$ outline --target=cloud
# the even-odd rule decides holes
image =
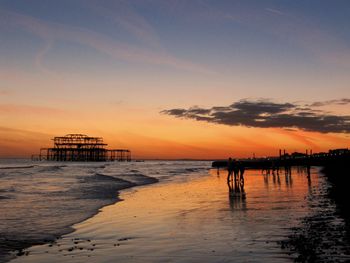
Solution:
[[[215,73],[206,67],[187,60],[178,58],[162,51],[160,52],[149,49],[138,47],[125,42],[119,41],[103,34],[83,28],[63,25],[58,23],[50,23],[40,19],[10,11],[0,10],[0,24],[16,26],[38,36],[48,43],[46,47],[38,55],[37,61],[41,62],[42,56],[46,54],[51,45],[51,41],[60,40],[72,42],[87,46],[110,56],[115,59],[130,62],[134,62],[155,65],[166,66],[182,70],[199,73],[207,74],[211,74]]]
[[[331,105],[346,105],[350,104],[350,99],[346,98],[342,98],[344,99],[332,100],[324,101],[320,102],[319,100],[319,102],[315,102],[309,105],[311,107],[319,107]]]
[[[5,114],[7,115],[10,114],[25,116],[29,114],[43,115],[56,116],[66,115],[70,113],[63,110],[49,107],[39,106],[25,105],[5,104],[0,104],[0,115]]]
[[[249,5],[240,4],[238,8],[227,8],[224,10],[217,10],[216,15],[226,20],[244,25],[251,29],[258,30],[263,33],[273,37],[280,41],[287,43],[305,51],[313,57],[319,62],[326,64],[335,65],[348,70],[350,66],[350,51],[349,46],[342,36],[337,34],[312,17],[293,12],[293,9],[287,12],[283,12],[278,9],[270,7],[261,9],[260,7],[252,7]]]
[[[49,70],[44,66],[44,62],[43,62],[46,55],[48,54],[52,47],[53,43],[53,41],[51,40],[48,41],[47,40],[43,48],[40,50],[36,56],[35,63],[36,61],[36,66],[41,70],[46,73],[53,75],[54,73]]]
[[[270,12],[274,14],[280,15],[284,15],[286,14],[281,11],[273,8],[266,8],[263,10]]]
[[[0,90],[0,97],[3,96],[7,96],[11,94],[11,91],[3,89],[4,90]]]
[[[141,15],[133,8],[131,2],[103,2],[95,0],[94,1],[88,2],[84,1],[84,6],[88,6],[93,11],[97,14],[101,16],[127,31],[131,35],[140,41],[151,47],[165,52],[158,35],[152,25]]]
[[[160,113],[180,118],[191,119],[213,123],[234,126],[239,126],[263,128],[272,128],[295,129],[325,133],[350,133],[350,116],[340,116],[323,111],[313,109],[310,105],[309,107],[292,103],[278,103],[265,99],[258,100],[242,100],[235,102],[229,106],[218,106],[207,109],[196,106],[188,109],[183,109],[179,108],[175,109],[164,110]],[[336,101],[344,103],[348,101],[348,98]]]
[[[47,146],[53,136],[53,135],[42,132],[31,131],[22,129],[6,127],[0,125],[0,157],[4,158],[21,157],[26,158],[30,157],[33,153],[37,153],[40,147]]]

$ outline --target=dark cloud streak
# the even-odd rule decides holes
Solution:
[[[165,110],[160,113],[181,118],[192,119],[200,121],[206,121],[212,123],[234,126],[240,126],[264,128],[271,128],[298,129],[307,131],[311,131],[323,133],[350,133],[350,116],[340,116],[312,108],[332,104],[345,105],[350,103],[350,99],[345,99],[322,102],[317,102],[307,105],[300,105],[293,103],[277,103],[262,99],[256,101],[246,100],[242,100],[235,102],[229,106],[218,106],[207,109],[206,108],[194,107],[187,109],[175,109]]]
[[[342,98],[344,99],[335,100],[331,100],[320,102],[315,102],[307,106],[314,107],[320,107],[330,105],[330,104],[335,105],[345,105],[350,104],[350,99],[346,98]]]

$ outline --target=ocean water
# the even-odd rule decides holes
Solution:
[[[121,163],[115,162],[93,163],[34,162],[24,159],[1,159],[0,164],[0,262],[12,257],[14,249],[20,255],[23,248],[33,245],[51,241],[60,236],[72,231],[72,225],[96,214],[101,207],[118,201],[118,191],[125,188],[154,183],[171,179],[185,180],[189,174],[208,169],[208,163],[197,162],[184,164],[180,162],[129,162]]]
[[[309,253],[313,262],[348,262],[350,258],[346,222],[337,211],[337,204],[329,195],[330,184],[319,168],[313,167],[309,178],[303,169],[293,169],[292,175],[263,175],[257,170],[246,171],[245,178],[244,195],[230,195],[226,182],[227,171],[210,169],[211,162],[172,161],[154,161],[123,163],[49,163],[12,160],[2,162],[0,167],[0,233],[2,261],[12,259],[12,263],[77,262],[285,262],[302,261]]]

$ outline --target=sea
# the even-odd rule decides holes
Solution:
[[[313,167],[309,177],[302,168],[294,168],[291,174],[263,174],[257,170],[246,171],[244,190],[237,193],[230,192],[226,182],[227,170],[212,169],[210,161],[166,161],[75,163],[61,162],[35,162],[25,159],[1,159],[0,164],[0,262],[190,262],[291,262],[295,261],[336,262],[346,262],[350,260],[347,227],[348,223],[338,212],[337,204],[329,194],[331,186],[320,167]]]

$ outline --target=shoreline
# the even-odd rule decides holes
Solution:
[[[179,262],[186,259],[195,258],[194,262],[215,262],[233,259],[240,261],[257,258],[263,258],[272,262],[290,262],[291,258],[281,249],[277,242],[285,237],[288,232],[285,228],[285,222],[290,222],[291,218],[295,225],[300,215],[306,216],[307,208],[300,205],[305,200],[301,198],[295,198],[290,203],[289,196],[291,184],[281,179],[281,185],[271,177],[267,183],[259,173],[252,171],[247,172],[246,183],[247,199],[241,199],[229,196],[226,181],[226,171],[222,171],[220,176],[216,175],[216,170],[212,170],[207,176],[201,177],[196,176],[189,180],[164,181],[154,186],[144,187],[139,191],[127,190],[120,194],[126,201],[103,208],[102,212],[91,218],[77,225],[76,231],[60,239],[51,247],[47,245],[35,247],[29,250],[29,257],[21,257],[13,262],[19,263],[36,262],[44,263],[52,259],[52,263],[68,261],[73,262],[107,262],[124,261],[143,262],[149,260],[153,262],[164,262],[164,260]],[[306,178],[295,175],[293,181],[293,188],[301,190],[295,192],[298,197],[304,197],[298,193],[306,193],[308,189]],[[276,189],[276,191],[266,191],[266,187]]]
[[[25,257],[18,257],[13,262],[46,262],[52,259],[52,262],[61,262],[69,258],[74,262],[93,262],[97,258],[102,260],[131,259],[141,262],[147,256],[156,260],[196,256],[198,260],[207,258],[216,259],[230,259],[234,254],[239,259],[249,259],[251,255],[273,259],[302,261],[312,253],[322,253],[320,257],[330,259],[333,254],[321,250],[323,244],[310,247],[311,239],[300,242],[303,238],[315,236],[317,241],[326,234],[329,240],[344,232],[339,228],[333,228],[333,224],[339,224],[339,220],[329,195],[332,185],[329,181],[329,176],[319,168],[312,170],[310,179],[305,172],[295,170],[291,176],[279,175],[264,176],[255,171],[247,171],[246,188],[247,197],[243,200],[227,196],[226,171],[221,171],[221,176],[213,169],[207,173],[195,172],[190,177],[182,176],[175,180],[158,180],[152,177],[146,177],[160,183],[152,187],[143,187],[140,191],[129,186],[117,191],[114,200],[96,209],[95,213],[77,223],[67,234],[56,240],[45,242],[43,246],[34,247],[22,252]],[[102,179],[108,183],[121,179],[111,179],[106,175],[95,173],[99,184]],[[336,251],[343,252],[344,245],[336,243]],[[156,255],[148,254],[156,248],[160,248]],[[137,170],[133,170],[136,180],[140,180]],[[320,213],[320,207],[329,212],[329,214]],[[171,168],[168,174],[173,178],[172,172],[178,169]],[[250,249],[236,250],[235,247],[246,247]],[[137,185],[144,186],[156,182],[150,182]],[[286,221],[292,228],[285,229]],[[287,239],[294,240],[294,243],[287,243]],[[347,185],[340,184],[345,191]],[[187,167],[182,171],[194,170]],[[310,260],[316,258],[311,255]],[[203,220],[208,223],[203,225]],[[266,255],[263,251],[269,251]],[[93,185],[97,182],[92,180]]]
[[[335,211],[328,211],[329,205],[323,204],[317,204],[318,209],[315,213],[301,219],[301,225],[297,227],[292,228],[292,234],[285,240],[281,242],[281,249],[288,249],[290,254],[296,254],[295,262],[344,262],[350,260],[350,214],[349,210],[350,206],[348,202],[350,193],[348,187],[350,180],[346,175],[349,171],[344,164],[336,166],[330,165],[331,166],[322,167],[320,171],[329,185],[322,194],[332,202],[334,202]],[[339,217],[344,223],[339,225],[332,223],[331,218]]]
[[[28,255],[28,254],[25,250],[31,247],[39,245],[51,244],[57,241],[63,236],[71,233],[75,231],[73,226],[89,219],[100,213],[103,208],[117,203],[124,200],[120,198],[120,192],[131,188],[153,184],[158,183],[159,179],[153,177],[142,175],[144,181],[140,183],[140,180],[136,183],[117,178],[113,179],[114,180],[122,181],[125,184],[116,188],[113,195],[115,197],[111,198],[110,197],[111,192],[107,194],[109,198],[105,199],[100,199],[101,202],[84,215],[82,214],[80,218],[76,220],[73,220],[68,224],[60,228],[57,232],[53,233],[48,233],[45,238],[41,239],[33,240],[23,240],[19,237],[15,238],[0,237],[0,246],[2,250],[0,254],[0,263],[4,263],[9,262],[14,259],[18,257]]]

